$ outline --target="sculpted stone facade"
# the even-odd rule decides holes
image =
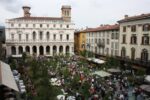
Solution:
[[[15,18],[6,20],[6,47],[7,45],[6,52],[7,56],[20,57],[21,57],[23,52],[26,52],[32,55],[34,54],[38,56],[40,55],[51,56],[61,54],[65,54],[69,53],[70,54],[74,54],[74,23],[71,22],[71,7],[69,6],[62,6],[62,17],[32,17],[30,14],[30,7],[25,6],[23,7],[24,13],[24,17]]]

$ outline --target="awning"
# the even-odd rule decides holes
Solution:
[[[91,74],[96,75],[97,75],[101,77],[106,77],[111,76],[111,74],[107,72],[103,71],[95,71],[95,72]]]
[[[122,71],[119,69],[111,68],[107,70],[108,72],[115,73],[120,73]]]
[[[11,70],[9,65],[1,61],[0,62],[0,85],[3,85],[16,91],[19,91],[16,83]]]
[[[105,62],[106,61],[95,58],[87,58],[88,61],[91,61],[98,64],[104,64]]]
[[[146,81],[149,82],[150,82],[150,75],[147,75],[145,78]]]
[[[144,84],[140,86],[141,89],[145,91],[150,93],[150,85],[146,85]]]

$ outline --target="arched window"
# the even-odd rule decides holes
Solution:
[[[141,60],[144,61],[148,61],[148,50],[144,49],[143,49],[141,53]]]
[[[57,48],[54,44],[53,49],[53,55],[56,55],[57,51]]]
[[[148,24],[144,24],[143,27],[143,31],[150,31],[150,25]]]
[[[33,46],[32,50],[34,55],[35,54],[37,53],[37,49],[36,46]]]
[[[25,46],[27,47],[25,48],[27,53],[31,52],[30,51],[30,47],[29,46]]]
[[[131,59],[134,60],[135,58],[135,48],[131,48]]]
[[[142,44],[145,45],[149,45],[149,41],[150,41],[148,34],[143,36],[142,37]]]
[[[36,32],[34,30],[33,35],[33,40],[36,40]]]
[[[59,53],[63,53],[63,46],[60,46],[59,49]]]
[[[23,47],[21,46],[19,46],[19,54],[22,54],[23,52]]]
[[[130,40],[131,44],[136,44],[137,43],[137,39],[136,35],[132,35],[131,38],[131,42]]]
[[[66,54],[68,54],[70,49],[69,46],[66,46]]]
[[[40,31],[40,40],[44,39],[43,38],[43,33],[44,32]]]
[[[126,51],[125,47],[122,47],[121,52],[121,57],[126,57]]]
[[[11,49],[12,55],[16,55],[16,47],[12,46]]]
[[[50,54],[50,47],[48,45],[46,48],[46,54]]]

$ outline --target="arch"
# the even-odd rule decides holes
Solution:
[[[50,46],[46,46],[46,54],[50,54]]]
[[[143,49],[141,53],[141,60],[144,61],[148,61],[148,50],[147,49]]]
[[[39,54],[42,55],[44,54],[44,50],[43,46],[40,46],[39,49]]]
[[[125,57],[126,55],[126,51],[125,47],[122,47],[121,52],[121,57]]]
[[[135,58],[135,48],[131,48],[131,59],[134,60]]]
[[[36,32],[34,30],[33,35],[33,40],[36,40]]]
[[[12,55],[16,55],[16,48],[17,47],[13,46],[12,45],[11,50]]]
[[[33,54],[36,54],[37,52],[37,47],[35,46],[32,47]]]
[[[70,47],[68,46],[66,46],[66,54],[69,54]]]
[[[20,50],[18,50],[20,55],[21,54],[23,53],[23,47],[21,46],[20,45],[18,49]]]
[[[28,54],[30,51],[30,47],[28,46],[26,46],[25,50]]]
[[[57,48],[54,44],[53,49],[53,55],[56,55],[57,51]]]
[[[60,46],[59,49],[59,53],[63,53],[63,46]]]

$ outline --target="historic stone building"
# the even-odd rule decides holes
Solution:
[[[38,56],[40,55],[51,56],[61,54],[68,54],[66,53],[73,54],[74,52],[74,23],[72,23],[71,18],[71,6],[62,6],[61,11],[61,17],[35,17],[31,16],[30,11],[30,7],[26,6],[23,7],[24,15],[23,17],[22,17],[10,19],[6,20],[6,43],[7,49],[6,47],[7,56],[20,57],[21,57],[23,52],[26,52],[32,55],[34,54]]]
[[[150,14],[143,14],[141,15],[128,17],[130,16],[126,15],[125,14],[125,18],[119,21],[118,21],[120,25],[120,29],[119,46],[119,54],[122,60],[128,63],[133,63],[135,65],[141,66],[150,67]]]
[[[94,28],[90,28],[86,30],[86,50],[92,52],[97,55],[104,56],[118,56],[119,48],[119,25],[115,24],[117,25],[101,25],[100,27]]]

